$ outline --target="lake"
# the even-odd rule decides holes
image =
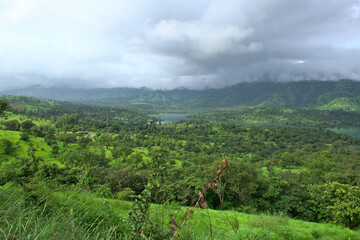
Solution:
[[[192,120],[186,116],[193,115],[192,113],[172,113],[170,114],[166,114],[154,115],[152,114],[148,116],[153,117],[161,119],[161,123],[164,124],[173,122],[183,120]]]
[[[164,124],[182,120],[190,120],[192,119],[186,116],[189,116],[194,114],[192,113],[171,113],[169,114],[149,115],[149,116],[161,119],[161,123]],[[348,126],[344,126],[346,127],[332,128],[327,128],[327,130],[333,131],[337,133],[342,133],[355,137],[360,138],[360,127]],[[263,127],[268,126],[283,126],[285,125],[267,124],[262,125],[256,124],[242,123],[238,122],[239,124],[250,125],[254,125]],[[212,120],[212,119],[208,121],[214,121],[220,123],[229,123],[228,121],[216,120]],[[293,126],[296,127],[300,127],[309,128],[308,126]],[[289,125],[285,127],[291,127]],[[235,122],[230,122],[233,123],[237,123]]]

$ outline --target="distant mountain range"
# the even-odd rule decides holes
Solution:
[[[244,106],[272,106],[296,108],[311,107],[311,108],[328,109],[360,110],[360,82],[348,80],[341,80],[337,81],[319,81],[277,82],[264,82],[242,83],[232,86],[220,89],[196,90],[181,89],[169,90],[153,90],[141,88],[81,89],[32,87],[23,89],[0,92],[1,95],[30,96],[56,100],[83,103],[97,105],[107,105],[138,106],[146,108],[218,108]]]

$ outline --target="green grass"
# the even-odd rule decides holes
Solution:
[[[51,198],[46,199],[46,201],[42,200],[42,205],[34,200],[32,195],[25,193],[20,189],[9,185],[0,188],[0,239],[6,240],[15,239],[85,239],[124,239],[125,221],[118,224],[112,224],[102,219],[101,208],[99,208],[98,216],[95,215],[94,208],[97,205],[90,206],[86,204],[82,204],[75,198],[69,196],[65,198],[55,195]],[[61,205],[58,201],[62,201]]]
[[[126,239],[129,229],[127,214],[132,206],[131,202],[109,199],[97,198],[92,194],[81,192],[53,192],[45,187],[40,187],[32,194],[24,193],[21,188],[8,184],[0,188],[0,239]],[[330,224],[313,223],[291,219],[282,215],[252,215],[231,211],[222,211],[203,209],[196,209],[189,219],[180,231],[180,236],[184,237],[189,234],[191,239],[272,239],[276,240],[295,239],[360,239],[358,233],[343,227]],[[180,207],[176,204],[169,204],[159,205],[153,204],[149,215],[152,221],[169,230],[170,213],[176,216],[176,221],[178,225],[182,223],[181,219],[185,214],[187,207]]]
[[[28,153],[29,149],[33,148],[35,152],[34,155],[43,159],[45,163],[56,163],[61,165],[56,159],[54,155],[51,152],[51,147],[45,142],[43,138],[31,136],[28,141],[20,140],[21,134],[23,133],[16,131],[0,130],[0,158],[9,160],[18,157],[23,157],[25,158],[29,156]],[[12,144],[12,151],[8,154],[3,153],[3,139],[8,139]]]
[[[267,215],[252,215],[230,211],[221,211],[197,209],[185,225],[180,233],[191,232],[199,239],[275,239],[325,239],[360,239],[357,233],[342,227],[330,224],[312,223],[298,220],[294,220],[282,215],[275,216]],[[162,214],[164,206],[153,206],[153,216],[157,216],[159,222],[162,215],[167,217],[171,213],[176,214],[177,208],[168,208]],[[182,207],[179,215],[183,217],[186,208]],[[170,222],[169,217],[164,222]],[[213,230],[211,235],[210,228]],[[182,222],[180,220],[178,224]]]
[[[1,130],[4,126],[0,125],[0,157],[3,159],[12,159],[16,157],[28,157],[28,153],[27,153],[30,148],[35,148],[35,157],[41,157],[45,162],[50,163],[59,163],[55,158],[51,152],[51,147],[46,144],[43,138],[36,137],[32,136],[30,137],[29,141],[24,141],[20,139],[22,132],[17,131]],[[6,112],[6,114],[0,116],[0,123],[3,121],[18,120],[16,121],[22,122],[29,119],[33,121],[37,126],[44,125],[51,125],[51,122],[47,120],[36,118],[28,118],[27,116],[19,114],[14,114],[10,112]],[[8,154],[3,154],[3,146],[2,139],[8,139],[12,144],[12,151]]]
[[[0,116],[0,122],[5,121],[18,120],[16,121],[22,122],[28,120],[30,120],[35,124],[39,126],[44,125],[53,125],[50,120],[42,119],[43,118],[31,117],[31,118],[25,115],[21,114],[15,114],[11,112],[5,112],[5,114]]]

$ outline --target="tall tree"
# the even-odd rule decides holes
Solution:
[[[10,106],[8,101],[4,100],[1,100],[0,98],[0,114],[2,114],[5,110],[9,109]]]

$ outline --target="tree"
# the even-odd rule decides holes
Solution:
[[[20,140],[27,141],[30,139],[30,136],[28,132],[23,132],[21,135]]]
[[[77,140],[76,135],[71,133],[64,133],[63,136],[62,134],[60,139],[63,141],[64,145],[65,148],[69,143],[75,143]]]
[[[12,148],[12,142],[7,139],[3,139],[2,141],[3,141],[4,146],[3,150],[4,148],[4,153],[7,154],[9,154],[11,152]]]
[[[325,188],[323,198],[328,204],[327,209],[331,211],[332,220],[336,223],[340,223],[352,229],[360,225],[360,188],[356,186],[352,186],[347,184],[342,184],[335,182],[329,184],[325,184]]]
[[[87,169],[93,167],[107,167],[110,161],[109,160],[105,155],[105,151],[104,153],[102,150],[100,154],[94,152],[89,148],[82,149],[80,148],[76,148],[78,149],[70,150],[68,151],[63,154],[61,158],[62,163],[63,163],[72,167],[79,167],[85,169]]]
[[[127,162],[134,165],[138,166],[141,163],[143,163],[143,156],[140,152],[136,152],[136,151],[132,153],[128,156],[127,155],[126,162]]]
[[[294,155],[288,152],[283,152],[285,153],[282,153],[279,163],[281,167],[286,168],[292,165],[294,165]]]
[[[316,220],[324,220],[336,223],[339,223],[352,229],[360,225],[360,188],[356,186],[352,186],[348,184],[343,184],[336,182],[331,182],[333,183],[318,185],[313,185],[308,187],[309,192],[311,196],[310,202],[312,206],[311,209],[316,215]]]
[[[113,140],[112,135],[108,133],[104,133],[100,135],[97,139],[100,144],[104,146],[106,146],[107,149],[109,149],[109,145],[110,147]]]
[[[24,129],[29,130],[34,126],[36,125],[30,120],[25,120],[27,121],[22,122],[21,126],[23,130]]]
[[[60,149],[59,148],[58,144],[56,143],[55,143],[51,145],[52,149],[52,153],[54,154],[58,154]]]
[[[255,194],[259,186],[258,181],[258,173],[254,167],[250,164],[239,160],[239,161],[230,161],[231,167],[226,171],[225,175],[227,179],[228,183],[229,190],[229,194],[237,198],[240,204],[243,205],[250,199],[252,194]]]
[[[1,100],[0,98],[0,114],[2,114],[5,110],[9,109],[10,106],[8,101],[4,100]]]
[[[3,124],[5,125],[5,129],[8,130],[15,131],[19,131],[20,129],[20,123],[16,120],[12,120],[10,121],[4,122]]]

